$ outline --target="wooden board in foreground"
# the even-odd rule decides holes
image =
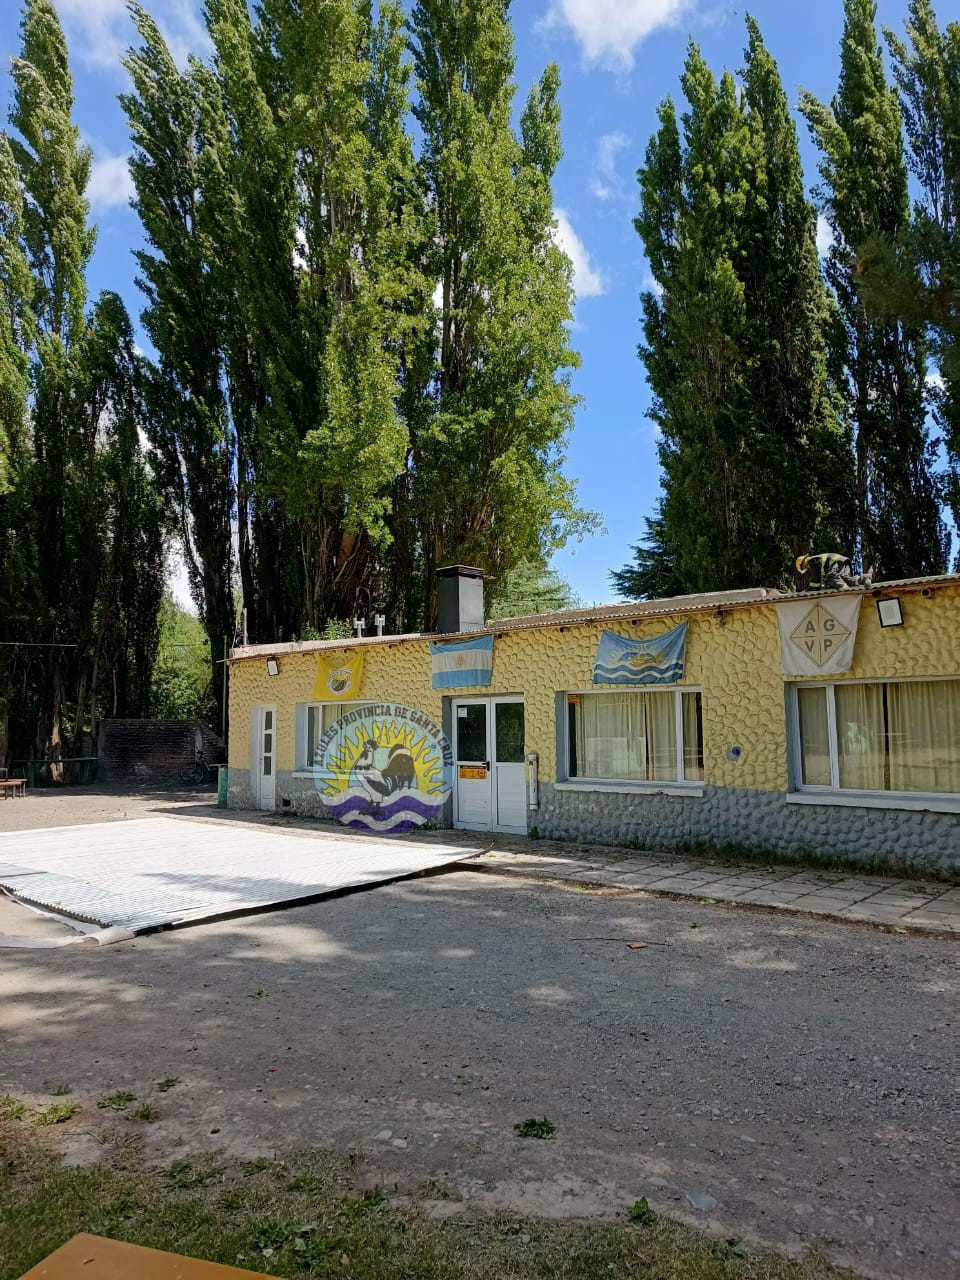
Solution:
[[[50,1256],[22,1276],[20,1280],[240,1280],[244,1278],[262,1280],[262,1274],[111,1240],[84,1233],[75,1236]]]

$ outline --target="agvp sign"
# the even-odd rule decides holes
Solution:
[[[860,604],[859,593],[848,598],[831,596],[828,601],[801,601],[776,605],[780,635],[782,673],[788,675],[820,675],[848,671],[852,665]]]

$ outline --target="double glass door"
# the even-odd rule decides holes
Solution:
[[[527,821],[525,764],[524,705],[522,697],[456,699],[453,704],[453,734],[455,754],[455,826],[462,829],[495,830],[526,835]]]

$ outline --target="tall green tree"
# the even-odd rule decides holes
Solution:
[[[610,572],[609,576],[616,593],[625,599],[634,600],[663,598],[683,594],[685,586],[677,574],[675,565],[665,540],[661,499],[655,515],[644,519],[646,537],[632,547],[633,560],[621,569]]]
[[[551,64],[531,92],[521,115],[519,138],[512,128],[514,52],[507,0],[482,0],[452,6],[444,0],[422,0],[413,7],[410,24],[417,88],[414,112],[423,138],[420,155],[426,230],[424,263],[436,291],[435,322],[427,335],[428,353],[410,358],[409,369],[424,382],[414,393],[415,412],[409,419],[411,446],[407,466],[417,527],[426,625],[435,621],[434,570],[442,563],[458,560],[478,564],[496,581],[523,559],[541,562],[585,519],[562,472],[563,448],[575,404],[568,373],[579,362],[567,339],[572,309],[571,267],[554,240],[551,180],[561,154],[557,68]]]
[[[943,428],[948,466],[945,495],[955,523],[960,525],[960,22],[950,22],[941,31],[931,0],[910,0],[905,40],[885,28],[904,120],[910,167],[916,180],[918,195],[910,222],[902,224],[897,235],[879,232],[861,248],[853,271],[869,312],[880,320],[925,328],[938,377],[931,385],[931,398],[939,425]]]
[[[27,0],[23,16],[21,55],[12,62],[14,92],[10,134],[0,139],[0,196],[4,236],[0,259],[4,314],[0,329],[0,372],[11,434],[9,491],[0,501],[0,524],[15,531],[0,579],[0,627],[7,642],[0,669],[0,703],[9,716],[9,738],[20,755],[45,750],[52,759],[72,750],[88,750],[100,714],[146,711],[163,565],[164,511],[143,453],[140,366],[127,316],[118,297],[105,293],[88,311],[86,273],[95,240],[85,193],[91,159],[72,120],[72,84],[63,32],[51,0]]]
[[[136,251],[140,284],[148,302],[141,319],[158,356],[147,380],[149,436],[156,453],[159,477],[176,516],[192,594],[209,638],[213,676],[235,632],[231,522],[235,507],[235,442],[226,399],[223,355],[224,307],[219,274],[213,269],[219,255],[213,217],[200,180],[201,118],[199,81],[203,70],[194,61],[184,73],[179,70],[154,20],[138,5],[131,11],[143,45],[124,59],[134,88],[120,99],[131,126],[134,149],[130,165],[148,248]]]
[[[658,289],[642,295],[645,342],[640,351],[654,395],[653,417],[662,430],[660,452],[664,491],[658,534],[671,575],[688,591],[777,584],[790,571],[795,556],[815,545],[846,545],[852,534],[852,458],[828,370],[827,336],[832,320],[816,254],[814,211],[805,198],[797,137],[776,65],[764,46],[756,23],[748,19],[748,45],[741,89],[728,71],[717,82],[696,46],[691,44],[682,81],[688,108],[679,122],[671,99],[660,105],[660,128],[650,142],[640,174],[641,210],[636,222]]]
[[[933,472],[935,449],[927,430],[925,398],[926,344],[923,326],[873,318],[859,293],[856,266],[865,246],[878,237],[894,243],[909,232],[910,210],[900,108],[896,91],[887,84],[875,27],[876,0],[846,0],[839,89],[830,107],[805,92],[800,105],[822,154],[820,200],[834,237],[825,268],[842,310],[847,338],[845,355],[847,395],[855,433],[856,477],[860,554],[864,565],[872,565],[878,578],[897,578],[942,572],[945,565],[945,532],[940,516],[938,487]]]

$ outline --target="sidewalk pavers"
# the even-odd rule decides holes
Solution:
[[[563,880],[599,887],[771,909],[865,923],[912,932],[960,935],[960,887],[945,882],[904,880],[888,875],[869,876],[786,866],[718,865],[707,860],[650,853],[635,854],[606,847],[565,847],[561,842],[537,842],[534,847],[518,838],[496,837],[494,847],[469,864],[472,868],[540,879]]]

